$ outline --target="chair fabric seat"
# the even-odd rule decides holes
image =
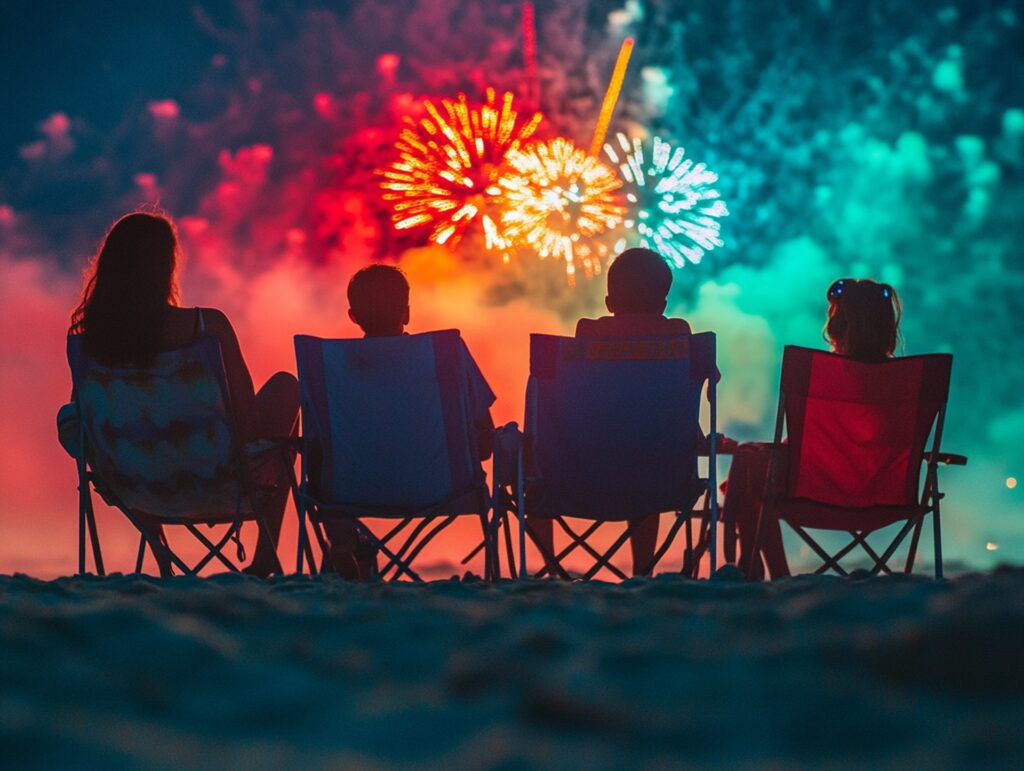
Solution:
[[[808,499],[792,498],[783,498],[776,501],[777,516],[788,523],[801,527],[814,529],[871,532],[920,515],[928,507],[920,506],[898,506],[886,505],[855,508],[837,506]]]
[[[635,521],[654,514],[679,511],[688,511],[692,509],[698,498],[707,491],[707,479],[683,480],[677,489],[652,505],[648,502],[646,507],[630,511],[630,491],[625,491],[620,495],[608,500],[606,506],[595,506],[588,500],[589,496],[582,498],[573,490],[553,486],[541,480],[530,480],[526,487],[526,506],[530,515],[545,518],[565,516],[581,519],[621,522]]]
[[[411,516],[459,515],[484,513],[489,505],[489,492],[486,485],[482,484],[468,489],[458,491],[451,496],[427,505],[413,508],[405,506],[379,506],[320,501],[314,491],[308,491],[307,496],[312,504],[316,505],[321,517],[399,519]]]

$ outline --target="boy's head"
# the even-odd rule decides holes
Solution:
[[[672,273],[670,267],[658,253],[646,248],[630,248],[618,255],[608,269],[606,306],[613,314],[646,312],[663,314],[667,304],[667,297],[672,284]]]
[[[358,271],[349,282],[347,292],[349,303],[349,318],[362,328],[367,337],[401,335],[410,318],[409,301],[409,284],[401,270],[393,266],[381,264],[373,264]]]

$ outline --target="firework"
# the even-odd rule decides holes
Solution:
[[[510,243],[532,249],[542,258],[553,256],[564,260],[569,281],[573,281],[579,263],[588,277],[601,271],[601,259],[607,255],[607,248],[593,237],[620,226],[625,211],[613,193],[622,184],[610,167],[564,138],[557,138],[546,142],[532,144],[507,156],[511,170],[498,181],[503,197],[502,227]]]
[[[539,90],[537,82],[536,37],[535,14],[533,2],[523,2],[521,7],[522,25],[525,90],[528,105],[536,106],[539,102]]]
[[[603,100],[591,146],[591,156],[597,156],[603,144],[619,95],[634,44],[633,37],[627,37],[622,43],[610,81]]]
[[[703,164],[686,159],[683,147],[674,148],[656,136],[647,151],[639,139],[630,140],[621,133],[616,136],[618,148],[609,143],[604,146],[609,159],[617,165],[625,182],[626,199],[630,206],[630,214],[624,221],[625,226],[636,231],[643,245],[657,250],[677,267],[684,267],[687,262],[698,263],[706,252],[723,245],[720,235],[720,219],[730,214],[714,185],[719,177]]]
[[[500,218],[493,198],[501,191],[496,184],[504,158],[533,134],[542,118],[539,112],[524,121],[513,107],[513,95],[507,91],[498,102],[494,89],[488,88],[484,105],[471,107],[463,93],[456,100],[442,99],[439,106],[429,99],[422,103],[427,116],[417,121],[408,117],[395,146],[399,157],[378,172],[382,177],[383,198],[391,205],[394,227],[399,230],[430,226],[430,240],[439,244],[456,243],[476,220],[481,224],[488,248],[505,248],[497,223]]]

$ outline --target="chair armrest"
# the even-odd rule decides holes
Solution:
[[[951,465],[966,466],[968,461],[967,456],[953,453],[944,452],[940,452],[936,454],[931,452],[926,452],[923,457],[929,464],[933,463],[937,463],[945,465]]]

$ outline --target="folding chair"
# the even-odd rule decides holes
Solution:
[[[668,552],[682,527],[686,528],[687,543],[683,571],[694,576],[703,552],[709,551],[711,570],[715,570],[717,544],[715,350],[715,336],[709,332],[682,338],[650,339],[578,339],[532,334],[525,436],[508,426],[497,433],[494,468],[496,520],[504,528],[510,575],[542,577],[550,571],[568,579],[564,559],[578,551],[586,552],[594,563],[581,577],[589,580],[605,568],[621,580],[627,577],[611,560],[632,533],[636,521],[648,515],[672,512],[676,517],[644,572],[652,571]],[[698,473],[700,399],[705,381],[709,382],[710,424],[708,435],[709,475],[702,479]],[[528,527],[526,516],[551,519],[568,538],[570,544],[552,554]],[[593,546],[590,539],[605,523],[622,522],[627,526],[603,552]],[[544,557],[546,566],[532,574],[527,565],[526,544],[527,535]],[[518,572],[514,561],[507,512],[517,515],[519,527]],[[696,516],[700,529],[695,548],[691,526]],[[581,531],[567,520],[582,519],[589,522]],[[694,505],[703,495],[704,507],[695,514]]]
[[[266,520],[259,508],[261,498],[293,477],[287,443],[267,440],[244,445],[237,439],[219,342],[206,336],[181,349],[160,354],[148,368],[106,366],[84,354],[79,336],[68,336],[67,353],[73,381],[79,436],[76,458],[79,483],[79,573],[86,571],[86,534],[87,530],[97,574],[105,574],[92,500],[92,490],[123,513],[141,534],[134,571],[141,572],[147,547],[185,575],[195,575],[214,560],[232,572],[240,569],[223,551],[230,541],[235,543],[237,563],[246,559],[240,535],[243,523],[255,521],[261,533],[270,536]],[[180,525],[206,549],[204,555],[191,566],[170,547],[166,537],[156,538],[140,525],[140,513],[157,518],[161,525]],[[226,525],[225,533],[212,537],[198,527]]]
[[[304,557],[311,573],[316,571],[306,520],[321,551],[320,568],[328,564],[328,546],[324,524],[329,519],[346,520],[382,554],[384,564],[377,567],[377,577],[422,580],[412,563],[425,547],[460,516],[478,516],[486,544],[484,574],[493,577],[489,493],[479,459],[468,372],[471,360],[457,329],[429,333],[380,338],[327,340],[303,335],[295,337],[302,417],[301,470],[298,505],[299,527],[297,571],[302,573]],[[365,519],[391,519],[396,523],[379,536],[366,523]]]
[[[779,401],[771,463],[755,541],[754,558],[759,557],[762,523],[771,517],[787,523],[823,562],[816,572],[834,571],[847,576],[839,561],[859,547],[872,562],[871,575],[893,572],[888,563],[906,537],[912,532],[904,572],[911,573],[925,516],[932,513],[936,578],[942,578],[939,464],[965,465],[966,457],[940,451],[952,361],[949,354],[920,355],[867,363],[821,351],[787,345],[784,352]],[[852,540],[831,554],[808,533],[808,529],[846,532]],[[866,539],[871,533],[900,522],[904,523],[881,554]],[[782,443],[784,425],[788,432],[788,442]],[[932,438],[930,452],[925,450],[929,434]],[[923,486],[921,482],[922,463],[925,467]]]

